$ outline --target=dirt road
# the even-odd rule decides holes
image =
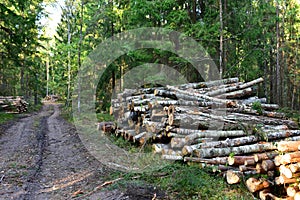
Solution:
[[[29,115],[14,122],[1,127],[0,136],[0,199],[39,199],[43,200],[50,199],[70,199],[75,197],[79,193],[87,194],[105,181],[105,177],[110,171],[99,162],[92,157],[81,142],[73,125],[70,124],[60,117],[60,109],[58,104],[45,104],[40,112]],[[78,199],[105,199],[109,200],[124,199],[137,199],[138,197],[128,195],[118,190],[112,191],[101,191]]]

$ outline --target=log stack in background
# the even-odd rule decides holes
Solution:
[[[250,192],[256,193],[262,199],[276,199],[278,195],[298,199],[300,195],[299,183],[300,173],[300,153],[298,149],[300,142],[300,131],[297,123],[286,118],[284,114],[277,111],[280,106],[266,103],[266,99],[255,96],[259,85],[264,80],[260,78],[246,83],[240,82],[238,78],[229,78],[220,80],[174,86],[159,87],[142,89],[126,89],[112,100],[111,112],[117,121],[117,128],[112,124],[101,124],[101,129],[132,142],[142,145],[152,143],[154,153],[160,153],[163,159],[174,160],[181,160],[189,164],[196,164],[202,167],[210,167],[213,171],[223,173],[230,185],[244,180]],[[275,191],[280,188],[281,194]]]
[[[10,96],[0,96],[0,111],[11,112],[17,112],[19,113],[26,112],[28,108],[28,104],[24,99],[23,97],[17,96],[18,97]]]

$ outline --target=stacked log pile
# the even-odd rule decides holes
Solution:
[[[0,96],[0,111],[11,112],[16,112],[20,113],[25,112],[28,110],[28,104],[24,99],[23,97],[17,96],[18,97],[10,96]]]
[[[276,111],[280,107],[275,104],[267,104],[265,98],[259,98],[255,96],[258,86],[264,80],[260,78],[246,83],[240,82],[238,78],[231,78],[214,81],[143,89],[126,89],[112,100],[111,114],[114,114],[117,121],[117,125],[110,123],[98,125],[99,129],[114,134],[127,140],[141,145],[152,143],[154,153],[160,153],[163,159],[174,160],[181,160],[189,164],[196,164],[202,167],[210,167],[213,171],[223,173],[229,184],[234,184],[246,179],[248,190],[259,195],[261,199],[277,199],[274,188],[281,187],[285,189],[283,195],[287,196],[287,199],[292,198],[298,199],[300,195],[298,180],[300,176],[300,153],[298,149],[300,142],[300,131],[297,123],[286,118],[284,114]]]

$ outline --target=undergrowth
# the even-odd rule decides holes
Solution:
[[[169,199],[186,199],[188,200],[209,199],[213,200],[218,199],[223,200],[230,199],[232,200],[253,199],[253,196],[248,192],[246,188],[243,184],[231,185],[226,184],[224,178],[217,174],[212,174],[206,169],[201,169],[196,166],[189,166],[183,163],[171,162],[168,165],[158,170],[145,172],[141,173],[132,173],[134,172],[124,173],[118,172],[113,174],[108,178],[114,179],[122,177],[124,179],[118,182],[110,187],[110,189],[121,188],[126,188],[127,185],[137,182],[141,185],[142,184],[150,184],[154,185],[158,187],[162,190],[166,192]]]

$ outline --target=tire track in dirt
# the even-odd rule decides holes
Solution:
[[[0,200],[5,199],[30,200],[54,200],[71,199],[76,196],[76,199],[80,199],[123,200],[128,199],[132,200],[149,199],[156,191],[152,186],[134,185],[129,184],[121,190],[117,189],[111,191],[105,190],[94,190],[100,185],[107,180],[107,175],[113,171],[104,166],[89,153],[82,143],[76,131],[75,126],[64,120],[60,115],[60,104],[45,103],[41,111],[20,119],[15,122],[5,126],[0,126]],[[74,194],[82,194],[84,197],[77,196]]]
[[[7,129],[0,136],[0,178],[3,177],[0,183],[0,199],[70,199],[75,192],[81,191],[84,193],[90,191],[95,187],[103,182],[102,177],[104,177],[107,171],[104,167],[87,152],[76,133],[75,128],[70,124],[60,117],[60,110],[58,104],[46,104],[40,112],[19,120]]]

